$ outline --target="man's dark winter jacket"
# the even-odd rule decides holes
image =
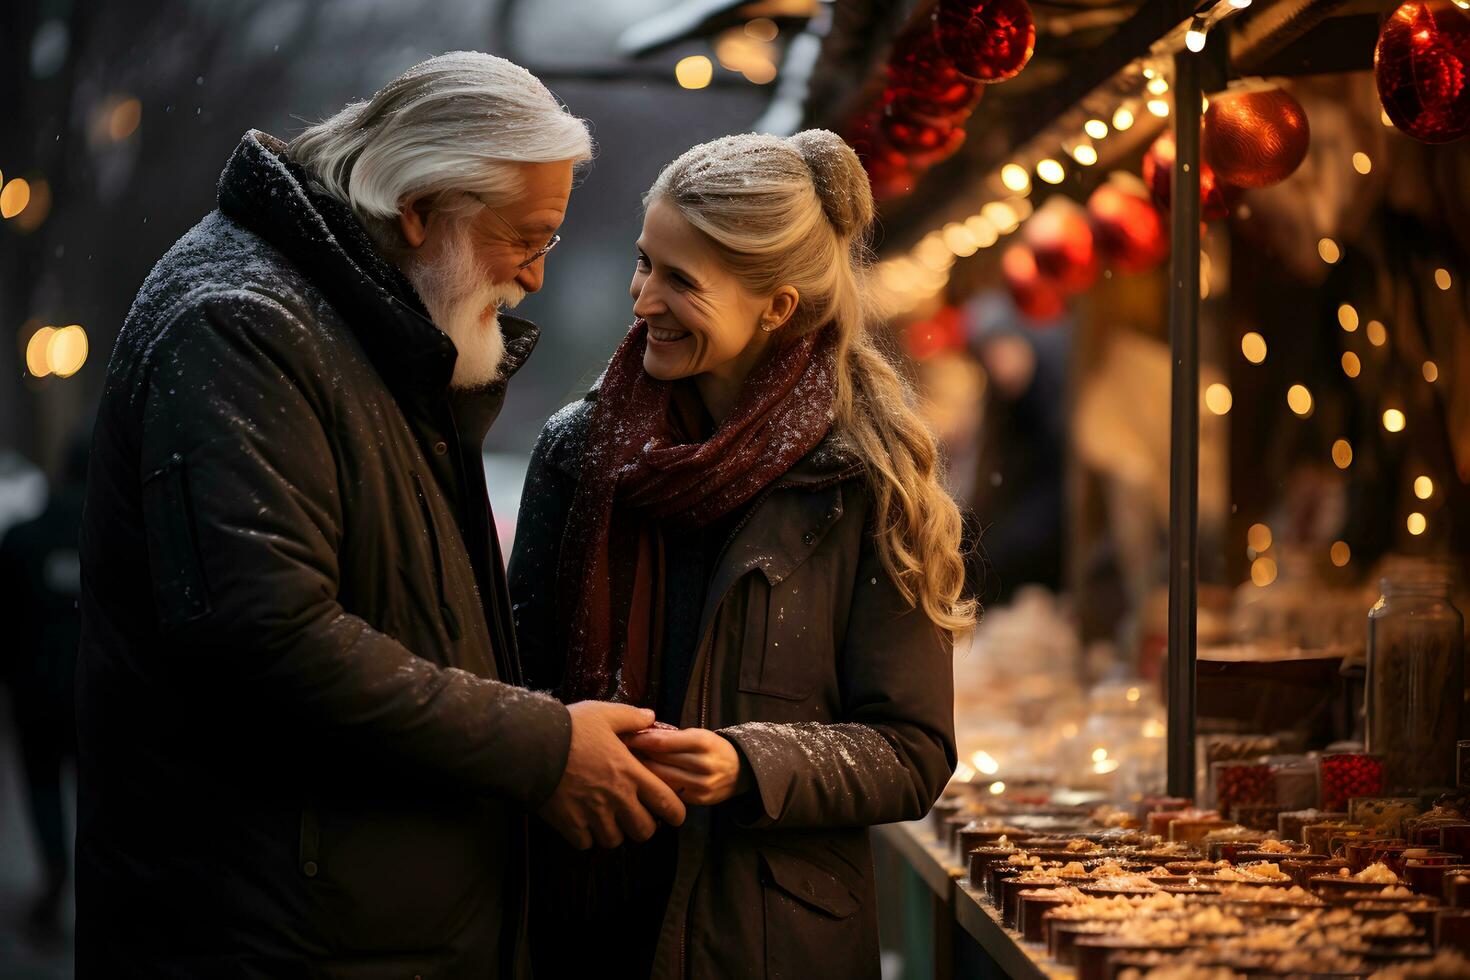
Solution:
[[[253,131],[241,141],[220,180],[219,208],[177,242],[145,282],[115,348],[96,427],[82,537],[84,624],[78,683],[80,778],[77,965],[84,977],[443,978],[510,976],[523,964],[525,812],[551,795],[565,766],[571,727],[565,707],[515,686],[520,678],[501,560],[486,495],[479,447],[504,395],[504,382],[471,397],[448,389],[456,352],[399,272],[380,258],[350,211],[313,187],[275,139]],[[535,328],[503,317],[510,374],[535,346]]]

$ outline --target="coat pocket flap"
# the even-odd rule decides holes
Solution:
[[[859,908],[859,901],[848,886],[835,874],[795,854],[776,850],[762,849],[760,853],[768,881],[791,897],[838,919],[849,917]]]

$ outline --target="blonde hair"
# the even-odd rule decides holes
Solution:
[[[810,129],[786,139],[764,135],[734,135],[695,146],[666,167],[645,196],[645,204],[666,201],[713,242],[727,267],[750,291],[766,295],[787,284],[799,293],[798,307],[782,334],[793,337],[825,327],[836,331],[838,368],[834,406],[834,427],[863,460],[875,503],[876,535],[881,561],[906,600],[942,628],[958,632],[974,625],[976,602],[963,596],[965,572],[961,548],[961,519],[957,506],[940,484],[936,440],[915,410],[910,389],[874,341],[876,319],[866,286],[874,205],[866,174],[856,155],[835,133]]]

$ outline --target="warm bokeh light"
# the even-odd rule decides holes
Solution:
[[[767,42],[774,41],[779,33],[778,25],[771,19],[766,17],[757,17],[746,23],[744,31],[747,35],[759,41]]]
[[[999,237],[999,233],[993,224],[982,214],[976,214],[966,219],[965,226],[969,229],[979,248],[987,248],[995,244]]]
[[[29,183],[24,178],[12,178],[0,191],[0,217],[11,219],[23,212],[30,202],[31,192]]]
[[[1084,125],[1084,131],[1091,139],[1104,139],[1108,134],[1108,126],[1106,122],[1098,118],[1094,118],[1088,120]]]
[[[1157,117],[1162,118],[1167,117],[1169,113],[1169,103],[1163,99],[1156,98],[1148,100],[1146,107],[1151,114]]]
[[[964,223],[952,222],[945,226],[942,232],[945,243],[953,254],[959,257],[967,257],[974,254],[978,249],[979,245],[974,236]]]
[[[1135,121],[1134,113],[1128,107],[1119,107],[1112,116],[1112,126],[1114,130],[1121,132],[1125,131],[1131,128]]]
[[[1340,260],[1341,256],[1340,248],[1334,240],[1325,237],[1319,240],[1318,247],[1319,257],[1328,264],[1334,264]]]
[[[1422,366],[1422,374],[1426,382],[1433,383],[1438,379],[1439,373],[1437,365],[1433,360],[1426,360]]]
[[[1342,353],[1341,362],[1342,369],[1347,377],[1352,378],[1358,377],[1361,371],[1361,363],[1357,354],[1351,351]]]
[[[1406,423],[1406,418],[1403,412],[1398,409],[1388,409],[1383,412],[1382,417],[1382,423],[1384,427],[1388,432],[1395,433],[1402,431],[1405,427]]]
[[[107,118],[108,136],[115,142],[120,142],[134,133],[138,128],[141,121],[141,104],[138,99],[129,97],[123,99],[113,107]]]
[[[1432,497],[1434,492],[1434,485],[1432,479],[1426,475],[1419,475],[1414,482],[1414,491],[1416,496],[1420,499],[1428,499]]]
[[[1044,181],[1051,184],[1060,184],[1065,177],[1065,170],[1060,162],[1051,158],[1047,158],[1038,162],[1036,166],[1036,174]]]
[[[1006,787],[1004,781],[994,781],[989,786],[989,792],[993,795],[999,795],[1004,793]]]
[[[1271,529],[1266,524],[1256,523],[1249,528],[1247,534],[1247,543],[1250,548],[1259,554],[1269,550],[1273,541]]]
[[[713,65],[708,57],[701,55],[693,55],[682,59],[675,65],[675,74],[679,85],[684,88],[693,90],[707,87],[711,82],[713,75]]]
[[[1026,193],[1031,187],[1030,175],[1025,168],[1015,163],[1009,163],[1001,168],[1000,175],[1002,184],[1009,190],[1015,193]]]
[[[1190,29],[1186,31],[1185,44],[1186,48],[1191,52],[1198,53],[1204,50],[1207,40],[1206,32],[1202,30]]]
[[[1360,321],[1358,312],[1354,306],[1344,303],[1338,307],[1338,321],[1343,330],[1349,332],[1354,332],[1358,329]]]
[[[1008,234],[1017,229],[1021,220],[1015,209],[1005,201],[992,201],[984,205],[981,210],[981,216],[992,224],[1000,234]]]
[[[1109,757],[1106,748],[1099,747],[1093,751],[1091,757],[1093,762],[1100,762]]]
[[[30,183],[30,198],[28,204],[13,220],[17,229],[25,233],[29,233],[37,229],[45,220],[49,214],[52,203],[52,196],[49,183],[44,179],[38,178]]]
[[[1427,526],[1427,521],[1424,515],[1418,512],[1412,512],[1407,517],[1406,524],[1409,534],[1417,536],[1423,534]]]
[[[1224,416],[1230,411],[1233,404],[1233,397],[1231,391],[1226,385],[1219,383],[1212,383],[1206,389],[1204,398],[1207,409],[1212,413],[1218,416]]]
[[[1125,693],[1125,699],[1130,702],[1138,702],[1141,698],[1141,689],[1137,687],[1128,687]]]
[[[1167,81],[1164,77],[1156,75],[1149,79],[1146,85],[1147,91],[1152,95],[1161,96],[1169,91],[1169,85]]]
[[[1273,583],[1277,576],[1277,564],[1271,557],[1259,557],[1252,562],[1250,571],[1252,582],[1259,587],[1266,587]]]
[[[746,66],[742,73],[747,80],[755,84],[761,85],[768,84],[776,78],[778,71],[776,64],[768,59],[754,62]]]
[[[1448,270],[1444,268],[1437,268],[1434,273],[1434,281],[1438,288],[1446,291],[1450,289],[1452,285],[1452,279]]]
[[[998,761],[987,752],[980,750],[973,753],[972,760],[975,769],[980,773],[988,776],[996,774],[1000,767]]]
[[[1372,168],[1372,162],[1370,157],[1362,151],[1358,151],[1353,154],[1352,159],[1352,164],[1357,173],[1362,175],[1366,175],[1370,173]]]
[[[1353,451],[1350,443],[1345,439],[1337,439],[1332,446],[1331,453],[1334,464],[1340,469],[1346,469],[1351,465],[1353,458]]]
[[[89,347],[87,335],[82,326],[73,324],[57,330],[48,343],[46,351],[46,359],[51,372],[59,378],[67,378],[79,371],[86,361]]]
[[[1386,327],[1383,323],[1377,320],[1370,320],[1367,325],[1365,331],[1367,338],[1372,345],[1377,346],[1382,346],[1386,343],[1387,337]]]
[[[1091,166],[1095,164],[1099,158],[1095,148],[1091,144],[1085,143],[1079,143],[1072,149],[1071,154],[1078,163],[1084,166]]]
[[[51,371],[47,355],[49,344],[56,331],[53,326],[42,326],[27,340],[25,357],[28,372],[34,377],[39,378],[49,375]]]
[[[1260,333],[1252,331],[1243,335],[1241,343],[1242,354],[1250,363],[1259,364],[1266,360],[1268,349],[1265,339]]]
[[[1304,417],[1312,413],[1313,401],[1310,392],[1304,385],[1294,384],[1289,389],[1287,395],[1287,401],[1290,408],[1296,415]]]
[[[1345,541],[1338,540],[1331,545],[1329,553],[1332,563],[1337,567],[1343,567],[1347,565],[1351,558],[1351,549]]]

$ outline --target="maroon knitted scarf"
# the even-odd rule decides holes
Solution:
[[[563,610],[565,666],[560,694],[564,700],[603,699],[645,705],[652,702],[663,600],[661,528],[701,528],[731,513],[785,473],[823,439],[831,427],[835,377],[835,332],[823,328],[779,347],[750,373],[728,417],[703,442],[689,421],[686,400],[674,396],[679,382],[660,382],[643,370],[647,326],[639,321],[631,329],[609,363],[592,410],[582,469],[565,529],[557,582],[558,608]]]

